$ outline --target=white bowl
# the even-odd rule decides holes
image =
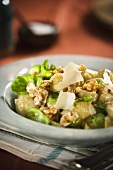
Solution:
[[[89,130],[73,129],[66,128],[56,127],[50,125],[46,125],[41,123],[35,122],[25,118],[15,113],[9,106],[11,102],[12,98],[12,93],[10,89],[11,82],[19,75],[26,73],[31,66],[37,63],[41,63],[46,59],[48,58],[49,62],[54,64],[58,66],[60,65],[64,66],[71,61],[78,64],[83,64],[87,66],[88,68],[96,70],[103,68],[107,68],[111,70],[113,69],[113,60],[111,59],[100,57],[95,56],[75,55],[46,55],[48,56],[33,57],[15,62],[4,66],[0,68],[0,95],[1,93],[0,102],[0,126],[4,124],[6,128],[9,128],[13,131],[17,133],[21,133],[23,135],[33,139],[34,140],[43,139],[47,141],[55,144],[66,145],[75,145],[79,147],[80,146],[89,146],[104,143],[109,142],[113,140],[113,127],[104,129],[93,129]],[[7,102],[3,100],[4,96],[6,98]]]

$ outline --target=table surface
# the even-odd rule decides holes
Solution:
[[[37,0],[23,0],[25,1],[12,0],[12,6],[20,12],[27,21],[32,20],[36,20],[49,21],[55,23],[59,27],[60,31],[59,37],[55,43],[51,46],[47,48],[43,49],[38,48],[36,49],[28,48],[19,45],[18,32],[20,26],[20,22],[15,17],[13,20],[13,31],[16,47],[15,51],[11,54],[6,56],[0,56],[0,65],[2,66],[21,59],[26,58],[35,57],[51,54],[83,54],[88,55],[99,56],[109,58],[113,58],[113,29],[103,24],[94,17],[91,10],[91,7],[93,0],[41,0],[43,1]],[[53,168],[42,166],[36,163],[32,163],[24,160],[3,150],[0,150],[0,169],[11,170],[15,170],[25,169],[29,170],[33,169],[34,170],[38,169],[43,170],[53,170]]]

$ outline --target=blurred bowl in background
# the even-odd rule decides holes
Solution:
[[[105,26],[107,26],[107,28],[109,28],[113,30],[113,0],[97,0],[93,2],[92,7],[92,11],[94,15],[100,22],[101,23]]]
[[[55,43],[57,39],[59,34],[59,30],[57,26],[53,23],[49,22],[37,21],[33,20],[35,21],[30,21],[26,24],[21,25],[21,27],[19,29],[18,33],[19,39],[19,43],[20,43],[27,46],[36,47],[46,47],[50,46],[54,43]]]

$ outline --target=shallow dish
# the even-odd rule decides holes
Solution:
[[[111,0],[97,0],[99,1],[94,1],[93,6],[92,4],[92,9],[94,14],[96,18],[106,26],[112,30],[113,30],[113,1]]]
[[[25,74],[31,66],[37,63],[42,63],[45,59],[49,59],[49,63],[52,63],[58,66],[60,65],[64,66],[70,62],[71,61],[72,61],[77,64],[83,64],[87,66],[88,68],[96,70],[103,68],[106,68],[112,70],[113,60],[111,59],[104,58],[95,56],[75,55],[46,55],[48,56],[34,57],[18,61],[4,66],[0,68],[0,79],[1,77],[0,86],[0,109],[1,107],[0,116],[0,126],[5,125],[6,128],[10,128],[11,130],[15,132],[20,133],[33,139],[33,140],[37,140],[39,138],[44,139],[49,142],[51,142],[55,144],[68,145],[85,146],[89,146],[103,143],[112,141],[113,139],[113,128],[100,129],[90,130],[71,129],[67,128],[56,127],[35,122],[25,118],[15,113],[12,109],[12,105],[10,104],[12,100],[13,95],[10,89],[11,82],[19,75]]]
[[[55,42],[57,39],[59,34],[59,30],[55,24],[50,22],[35,21],[31,21],[26,24],[28,25],[22,25],[19,30],[18,33],[19,38],[20,42],[20,44],[21,44],[31,47],[37,48],[44,47],[42,48],[47,47],[48,47],[55,43]]]

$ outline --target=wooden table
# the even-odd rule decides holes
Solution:
[[[24,17],[28,21],[33,19],[35,20],[50,21],[54,23],[59,27],[60,31],[59,37],[55,43],[51,47],[41,50],[38,46],[36,50],[18,46],[18,38],[17,34],[20,24],[20,22],[14,17],[13,24],[13,31],[15,40],[16,48],[13,54],[6,56],[0,56],[0,65],[2,66],[11,62],[25,58],[29,58],[33,56],[40,56],[51,54],[83,54],[88,55],[99,56],[109,58],[113,58],[113,31],[109,28],[105,27],[93,16],[91,12],[91,8],[92,0],[35,0],[23,0],[25,1],[12,0],[13,8],[17,9]],[[40,165],[36,163],[32,163],[24,160],[5,151],[0,150],[0,170],[21,170],[25,169],[30,170],[52,170],[52,168],[45,167]]]

